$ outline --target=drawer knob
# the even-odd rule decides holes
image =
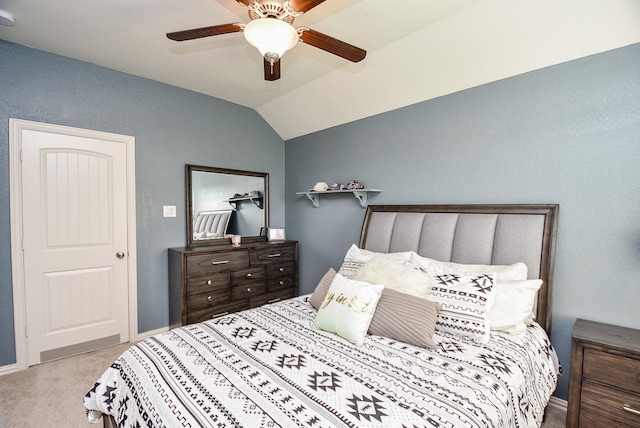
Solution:
[[[214,261],[210,264],[215,265],[225,264],[229,262],[228,260],[224,260],[220,261]]]
[[[212,297],[213,296],[208,296],[207,299],[208,302],[211,302],[213,300]]]
[[[245,276],[248,278],[252,278],[252,274],[250,273],[249,273]]]
[[[623,410],[626,412],[636,415],[640,416],[640,410],[635,409],[629,405],[628,404],[624,404],[623,406]]]
[[[252,291],[251,287],[249,287],[246,289],[247,293],[251,293]]]
[[[211,286],[212,285],[212,281],[211,280],[207,280],[206,283],[207,285]]]
[[[285,284],[285,283],[282,279],[280,282],[279,280],[279,285],[284,286]]]
[[[280,271],[281,273],[285,271],[284,267],[280,267],[279,269],[279,273]]]
[[[273,253],[275,254],[270,254],[269,253],[268,258],[272,258],[281,257],[281,254],[279,253]]]

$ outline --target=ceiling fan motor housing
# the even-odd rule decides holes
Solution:
[[[270,0],[261,2],[255,1],[249,5],[249,16],[252,21],[261,18],[275,18],[283,21],[292,24],[296,16],[298,16],[302,13],[297,12],[290,6],[288,1],[284,2]]]

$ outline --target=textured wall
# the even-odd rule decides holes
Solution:
[[[556,395],[566,400],[571,332],[577,317],[640,328],[640,141],[640,44],[631,46],[503,80],[298,138],[286,141],[286,201],[287,237],[300,240],[300,271],[302,292],[311,292],[329,266],[337,268],[350,244],[357,243],[364,213],[353,196],[340,194],[321,198],[319,210],[295,192],[309,189],[318,180],[344,182],[355,177],[369,187],[384,190],[369,199],[372,204],[415,203],[560,203],[560,214],[554,288],[553,341],[565,370]]]
[[[135,136],[136,160],[138,282],[138,320],[140,333],[168,326],[168,297],[167,248],[186,245],[184,170],[187,163],[266,172],[270,174],[272,223],[284,225],[284,143],[255,111],[217,99],[90,64],[0,41],[0,243],[0,366],[15,362],[12,294],[9,203],[9,164],[8,125],[9,117],[130,135]],[[162,218],[162,205],[177,205],[178,218]]]

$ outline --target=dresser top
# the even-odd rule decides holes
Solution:
[[[633,351],[640,354],[640,330],[591,321],[581,319],[577,319],[573,331],[573,338],[585,342],[589,342],[597,344],[602,344],[607,346],[629,351]]]
[[[236,245],[228,243],[216,245],[206,246],[181,247],[171,248],[168,250],[181,253],[189,253],[194,254],[215,251],[237,251],[255,249],[263,249],[273,247],[277,247],[285,245],[291,245],[297,243],[297,241],[285,240],[281,240],[277,241],[259,241],[243,243]]]

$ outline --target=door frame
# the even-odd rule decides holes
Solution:
[[[129,326],[129,342],[135,342],[138,338],[137,275],[136,227],[135,161],[135,138],[130,136],[18,119],[9,118],[9,159],[11,243],[14,322],[16,357],[16,370],[26,369],[28,365],[28,343],[26,337],[26,309],[24,275],[24,254],[22,250],[23,209],[22,204],[22,163],[21,159],[22,131],[28,130],[111,141],[124,143],[126,147],[127,235],[128,256],[127,273],[128,280]]]

